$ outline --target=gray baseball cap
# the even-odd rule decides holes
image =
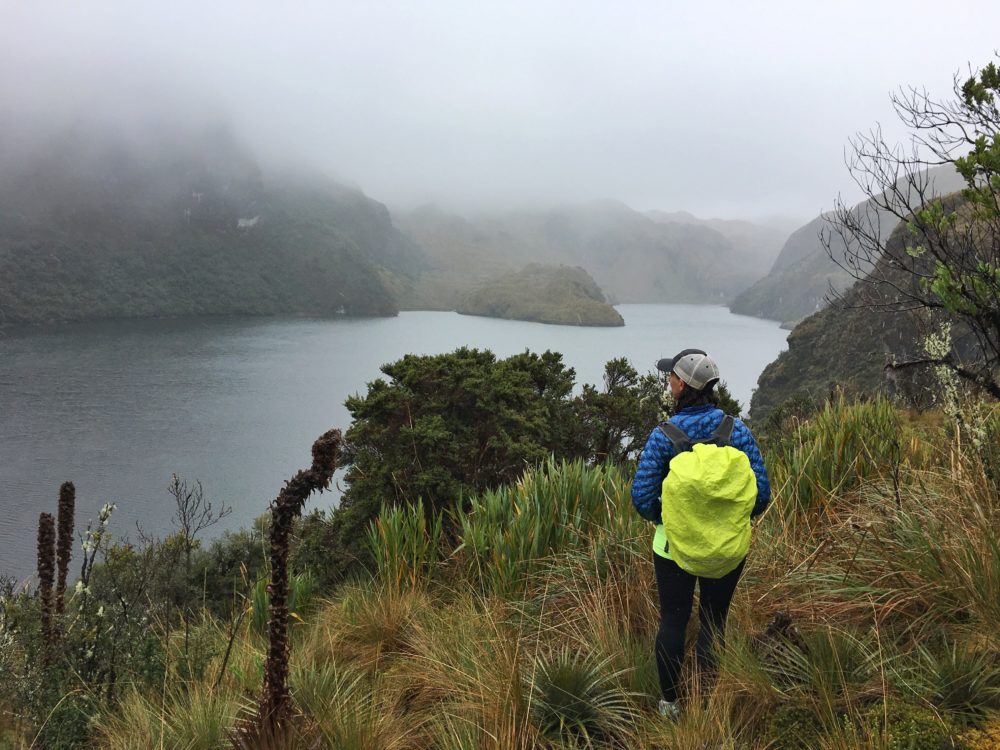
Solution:
[[[659,360],[656,367],[663,372],[673,372],[685,383],[696,390],[701,390],[707,386],[719,380],[720,376],[718,367],[714,360],[705,352],[699,349],[685,349],[673,357]]]

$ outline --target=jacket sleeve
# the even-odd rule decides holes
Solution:
[[[673,456],[673,445],[659,428],[655,428],[651,433],[639,458],[637,469],[632,485],[631,494],[633,505],[638,513],[645,519],[657,524],[661,524],[661,501],[662,483],[668,472],[670,460]]]
[[[756,478],[758,492],[754,508],[751,513],[751,518],[759,515],[765,510],[771,499],[771,490],[766,468],[757,443],[749,429],[741,420],[737,419],[735,425],[731,444],[736,448],[744,452],[748,457]]]

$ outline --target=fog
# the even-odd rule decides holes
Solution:
[[[7,151],[30,148],[35,136],[86,122],[123,135],[167,125],[175,134],[226,124],[252,149],[265,168],[308,168],[361,187],[367,194],[399,210],[430,202],[462,212],[613,198],[641,209],[686,210],[705,217],[807,219],[830,207],[837,193],[860,199],[844,166],[844,149],[850,135],[880,122],[890,136],[901,136],[888,97],[899,86],[914,85],[947,95],[955,73],[994,60],[1000,4],[907,2],[776,3],[592,2],[277,3],[273,2],[27,2],[0,0],[0,120]]]

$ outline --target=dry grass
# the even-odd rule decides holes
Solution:
[[[648,530],[636,524],[623,475],[577,465],[548,467],[514,487],[490,494],[470,518],[458,553],[447,557],[430,534],[418,544],[430,557],[395,555],[385,578],[345,587],[301,628],[293,647],[292,689],[301,714],[298,742],[340,747],[527,750],[531,748],[768,748],[769,720],[781,707],[800,707],[818,717],[824,748],[892,748],[890,733],[864,724],[860,718],[872,706],[902,699],[932,706],[949,721],[960,716],[947,703],[969,693],[983,705],[974,722],[994,711],[991,682],[1000,685],[1000,665],[981,655],[998,651],[995,623],[1000,620],[1000,502],[982,454],[956,440],[935,418],[914,422],[879,403],[859,406],[835,405],[770,457],[777,490],[775,504],[757,528],[750,560],[732,606],[728,638],[714,687],[708,691],[690,674],[681,721],[672,725],[655,714],[657,686],[651,648],[658,621]],[[123,747],[130,736],[153,742],[180,712],[230,717],[233,699],[258,687],[261,644],[249,635],[240,641],[223,684],[215,693],[207,683],[189,683],[183,695],[132,696],[102,730],[103,747]],[[799,637],[767,641],[756,638],[779,609],[790,615]],[[944,633],[958,655],[949,661],[947,649],[920,654],[930,632]],[[943,669],[955,687],[950,699],[929,687]],[[169,730],[178,742],[197,722]],[[573,497],[570,514],[556,511],[568,492]],[[827,463],[815,445],[839,452]]]

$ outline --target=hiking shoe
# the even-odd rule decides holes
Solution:
[[[679,721],[680,713],[680,708],[678,702],[673,702],[660,699],[658,708],[660,715],[675,723]]]

